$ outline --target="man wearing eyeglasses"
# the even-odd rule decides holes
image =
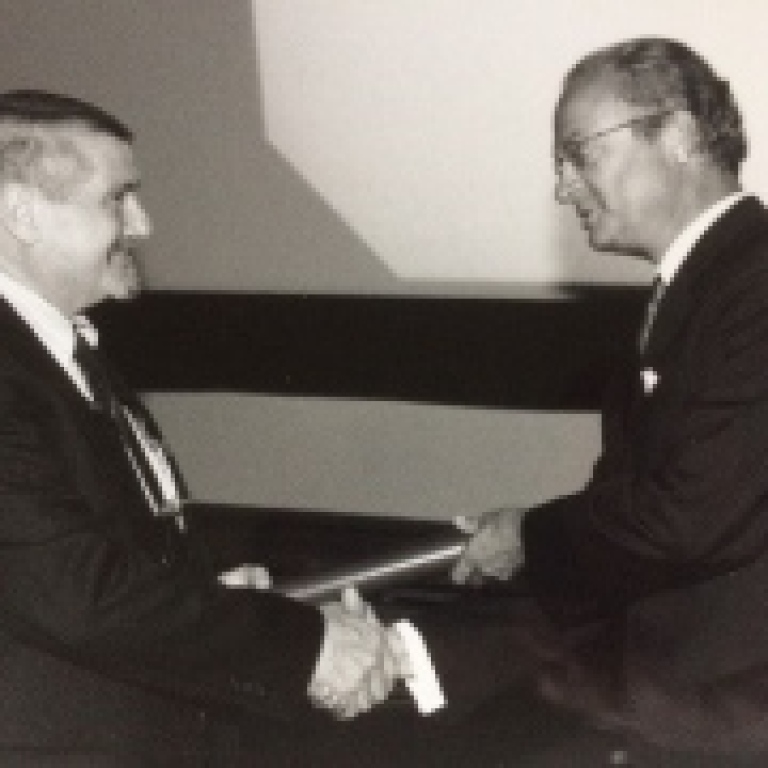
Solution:
[[[740,191],[739,170],[748,148],[739,112],[729,87],[698,54],[676,41],[648,37],[618,44],[584,57],[568,74],[553,118],[557,201],[573,207],[594,250],[628,255],[652,262],[656,273],[654,296],[629,367],[613,384],[603,415],[604,449],[584,489],[529,510],[499,510],[482,516],[454,574],[459,582],[523,578],[566,648],[562,661],[540,677],[541,688],[553,699],[584,710],[655,743],[722,761],[702,765],[733,765],[734,756],[768,751],[768,215],[760,202]]]

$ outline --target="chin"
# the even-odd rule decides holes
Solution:
[[[591,248],[598,252],[628,252],[626,243],[622,243],[620,238],[614,236],[610,231],[606,231],[606,227],[601,230],[598,226],[594,226],[588,229],[588,242]]]
[[[616,244],[598,236],[591,229],[588,233],[588,243],[593,250],[600,252],[609,252],[617,250]]]
[[[127,285],[121,286],[110,291],[108,298],[117,301],[128,301],[137,297],[141,290],[139,284],[135,284],[131,285]]]
[[[590,236],[589,241],[590,246],[595,252],[618,254],[636,259],[649,261],[653,261],[646,251],[639,247],[635,247],[619,242],[603,240],[599,241]]]

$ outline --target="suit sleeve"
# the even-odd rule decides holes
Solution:
[[[527,577],[540,594],[562,604],[589,598],[599,603],[624,603],[666,587],[683,585],[751,563],[768,541],[768,274],[763,266],[720,287],[688,329],[687,346],[671,364],[677,366],[672,393],[662,391],[667,384],[663,371],[658,390],[644,403],[639,425],[619,458],[600,463],[611,469],[596,473],[584,490],[530,510],[523,525]]]
[[[166,564],[149,549],[139,546],[129,526],[122,526],[119,517],[98,515],[78,489],[73,460],[58,408],[7,367],[0,377],[0,611],[18,639],[87,667],[178,694],[220,699],[258,710],[298,705],[306,700],[306,691],[323,636],[323,619],[316,609],[264,591],[227,590],[183,567]],[[143,526],[161,525],[153,519],[145,519]]]

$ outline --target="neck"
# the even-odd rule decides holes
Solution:
[[[5,255],[0,256],[0,270],[14,280],[39,296],[57,309],[67,317],[73,317],[82,311],[82,307],[76,305],[70,301],[67,294],[56,281],[48,280],[43,276],[36,275],[28,266],[28,262],[9,258]]]
[[[648,259],[657,265],[671,244],[680,233],[704,212],[724,198],[740,191],[741,187],[736,176],[718,171],[698,174],[694,183],[681,184],[671,201],[663,210],[661,220],[656,230],[657,236],[652,247],[648,249]]]

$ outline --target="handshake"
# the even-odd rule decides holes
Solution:
[[[325,604],[322,608],[326,625],[325,635],[308,690],[310,701],[341,719],[354,718],[387,699],[399,681],[403,681],[410,692],[420,713],[428,714],[444,707],[445,700],[428,652],[417,630],[407,622],[398,622],[391,626],[383,625],[353,587],[345,589],[339,602]],[[524,561],[521,530],[525,509],[502,508],[488,511],[478,519],[458,518],[454,520],[456,527],[469,536],[452,571],[452,580],[460,584],[482,584],[489,580],[508,580],[521,569]],[[265,568],[254,565],[244,565],[220,575],[219,580],[228,587],[270,588],[271,580]]]
[[[389,627],[382,625],[353,588],[347,588],[340,602],[323,606],[326,622],[326,635],[309,689],[309,695],[314,704],[346,720],[369,710],[387,698],[399,680],[403,680],[410,691],[420,712],[425,715],[443,707],[445,702],[427,650],[418,632],[407,622],[399,622]],[[452,579],[459,584],[481,584],[489,580],[507,580],[519,572],[524,563],[521,529],[526,510],[511,508],[489,510],[478,519],[460,518],[454,521],[455,525],[470,537],[453,569]]]
[[[354,588],[347,588],[339,602],[326,604],[321,608],[326,620],[325,637],[308,691],[313,704],[330,712],[339,719],[349,719],[367,711],[388,697],[399,680],[408,681],[413,672],[410,654],[403,636],[397,625],[387,626],[381,624],[370,607],[361,598]]]

